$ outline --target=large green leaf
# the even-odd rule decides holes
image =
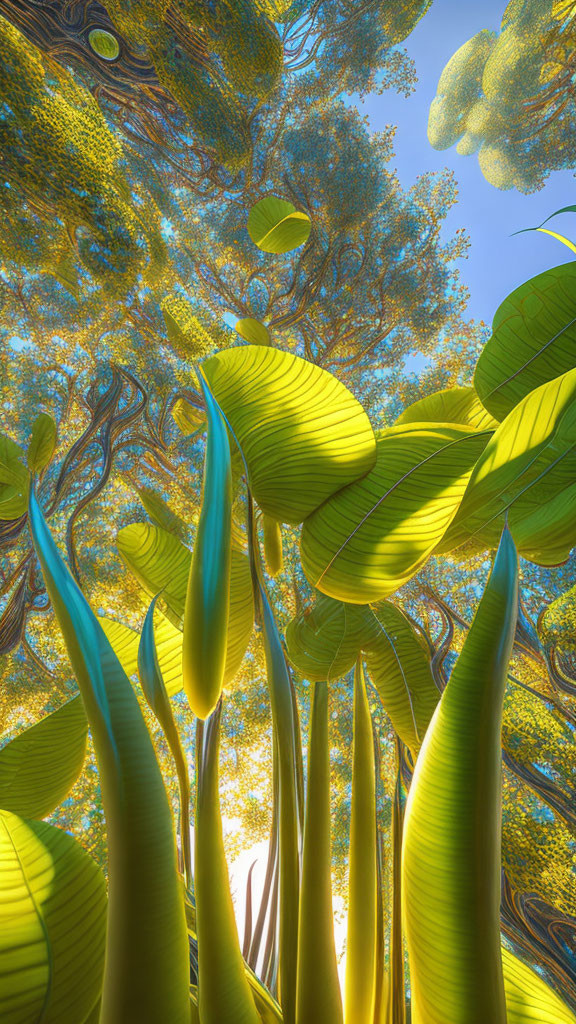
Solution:
[[[183,621],[182,665],[184,688],[191,708],[195,715],[204,719],[213,711],[220,697],[225,679],[231,594],[232,512],[233,493],[230,444],[226,424],[201,373],[200,380],[206,405],[208,426],[203,480],[202,505],[188,578]]]
[[[247,464],[250,488],[262,511],[281,522],[299,523],[332,494],[370,470],[375,460],[375,441],[368,417],[354,396],[332,375],[314,364],[281,350],[258,346],[243,346],[218,353],[203,362],[203,370],[215,397],[230,424]]]
[[[511,412],[491,438],[473,470],[465,495],[451,525],[437,548],[438,552],[447,552],[468,541],[479,550],[495,546],[506,515],[510,529],[519,553],[540,564],[553,565],[565,560],[576,541],[576,368],[531,392]]]
[[[85,757],[88,725],[81,697],[77,696],[32,726],[24,730],[0,750],[0,807],[26,818],[43,819],[63,801],[81,773]]]
[[[403,915],[409,952],[413,1024],[468,1024],[484,1022],[507,1024],[500,944],[501,801],[501,728],[503,699],[515,631],[518,596],[518,559],[509,531],[504,532],[494,566],[467,638],[431,723],[417,761],[406,808],[402,865]]]
[[[371,718],[362,666],[360,658],[357,663],[354,678],[353,753],[352,788],[349,857],[349,888],[346,951],[345,1001],[345,1024],[373,1024],[375,1003],[378,895],[377,890],[377,821],[374,744]]]
[[[298,1024],[317,1024],[321,1021],[342,1024],[343,1016],[335,947],[331,863],[330,754],[328,724],[328,689],[325,681],[314,684],[308,752],[308,772],[299,915],[296,1017]]]
[[[197,722],[196,759],[197,791],[194,840],[195,844],[194,862],[196,918],[198,941],[198,980],[200,1020],[205,1024],[261,1024],[246,974],[237,931],[224,847],[220,806],[219,779],[219,745],[221,704],[206,723]]]
[[[151,598],[160,593],[165,604],[167,613],[177,632],[169,630],[167,623],[161,627],[161,618],[156,618],[156,640],[160,664],[168,692],[177,692],[172,683],[175,673],[181,672],[181,630],[188,577],[192,554],[175,536],[147,523],[136,523],[119,530],[117,538],[118,549],[127,565]],[[224,677],[225,684],[229,683],[238,672],[252,633],[254,614],[251,576],[247,555],[235,544],[232,549],[231,566],[229,622],[227,653]],[[169,657],[173,659],[171,668],[167,662]]]
[[[287,650],[291,660],[300,673],[309,680],[329,680],[341,677],[353,666],[361,651],[365,652],[367,669],[380,695],[383,705],[400,737],[412,750],[419,747],[439,697],[431,672],[429,655],[415,633],[408,619],[400,609],[386,601],[373,605],[351,605],[320,595],[311,610],[306,609],[288,624],[286,635]]]
[[[189,956],[182,886],[177,867],[177,857],[171,810],[151,739],[133,689],[96,618],[61,557],[47,527],[35,495],[31,492],[29,515],[34,544],[54,611],[61,629],[82,696],[97,756],[108,839],[109,893],[106,962],[102,1001],[102,1018],[108,1024],[123,1024],[135,1018],[142,1024],[189,1024]]]
[[[499,423],[489,414],[480,401],[476,392],[473,387],[453,387],[436,392],[410,405],[398,418],[395,425],[423,422],[456,423],[467,425],[477,430],[494,430]]]
[[[268,196],[255,204],[250,211],[247,227],[251,240],[265,253],[282,254],[293,250],[307,241],[311,228],[310,218],[304,213],[297,211],[291,202],[272,196]]]
[[[310,583],[329,596],[353,603],[367,603],[385,597],[397,589],[419,570],[441,539],[457,511],[473,467],[490,437],[490,432],[470,432],[469,428],[455,424],[418,424],[395,425],[378,436],[376,465],[367,475],[339,492],[309,516],[303,526],[301,540],[302,567]]]
[[[474,385],[483,404],[498,420],[502,420],[520,400],[533,390],[576,366],[576,262],[571,262],[542,273],[520,286],[505,299],[495,314],[492,335],[484,347],[477,364],[474,379]]]
[[[34,473],[39,473],[48,465],[55,451],[57,440],[57,427],[52,417],[42,412],[34,422],[27,454],[27,460],[30,471]]]
[[[100,869],[76,841],[66,833],[44,822],[28,821],[8,811],[0,810],[0,1018],[3,1024],[78,1024],[86,1019],[99,998],[104,967],[106,923],[106,884]]]
[[[507,1011],[507,1024],[576,1024],[576,1016],[561,1000],[556,994],[542,979],[538,974],[506,949],[502,947],[502,959]]]

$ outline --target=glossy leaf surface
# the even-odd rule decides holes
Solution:
[[[375,440],[368,417],[352,394],[332,375],[314,364],[284,351],[258,346],[243,346],[219,353],[204,362],[203,369],[215,398],[230,424],[248,466],[250,489],[263,512],[282,522],[299,523],[333,493],[369,471],[375,461]]]
[[[307,214],[297,211],[291,202],[272,196],[268,196],[255,204],[250,211],[247,227],[251,239],[264,253],[281,254],[292,251],[305,243],[310,235],[311,223]]]

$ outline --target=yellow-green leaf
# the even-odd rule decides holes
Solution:
[[[281,525],[276,520],[265,514],[263,516],[263,529],[264,551],[266,566],[271,576],[276,576],[282,571],[283,565],[282,530]]]
[[[81,773],[85,757],[88,725],[81,697],[77,696],[32,726],[24,730],[0,750],[0,807],[26,818],[42,819],[58,806],[67,795]]]
[[[42,412],[34,422],[29,446],[27,454],[27,460],[30,471],[34,473],[40,473],[49,463],[55,451],[57,440],[57,427],[52,417]]]
[[[118,40],[113,34],[106,30],[99,28],[89,31],[88,41],[90,46],[95,53],[104,60],[109,61],[113,61],[119,56],[120,48]]]
[[[508,1024],[500,953],[501,797],[501,731],[503,699],[515,632],[518,598],[518,558],[508,530],[503,535],[490,578],[459,657],[432,720],[417,761],[406,808],[402,861],[403,917],[409,954],[412,997],[413,1024],[467,1024],[472,1021]]]
[[[172,413],[173,417],[181,432],[186,436],[192,435],[205,425],[205,412],[184,399],[178,399],[175,404]]]
[[[248,232],[253,242],[265,253],[282,254],[293,250],[306,243],[311,229],[311,221],[307,214],[297,211],[291,202],[272,196],[268,196],[256,203],[251,209],[248,220]]]
[[[537,626],[540,639],[545,646],[554,646],[559,645],[572,650],[576,649],[576,585],[551,602],[539,618]]]
[[[17,444],[5,435],[0,435],[0,521],[9,521],[17,518],[26,512],[28,504],[29,482],[29,474],[23,462],[23,453]]]
[[[539,274],[519,287],[506,298],[495,314],[492,333],[481,354],[476,367],[474,385],[483,404],[498,420],[502,420],[528,393],[576,366],[576,262],[570,262]]]
[[[153,1022],[168,1020],[173,1024],[189,1024],[189,951],[182,887],[178,869],[172,814],[152,742],[132,686],[96,618],[57,549],[32,490],[30,499],[29,518],[33,539],[50,599],[79,685],[96,752],[107,831],[110,890],[101,1018],[111,1024],[121,1024],[129,1018]]]
[[[314,684],[309,736],[305,826],[304,830],[299,912],[296,1017],[298,1024],[317,1024],[322,1021],[332,1024],[342,1024],[343,1016],[335,947],[331,863],[330,754],[328,723],[328,689],[325,681]]]
[[[299,523],[332,494],[370,470],[375,460],[375,440],[369,420],[361,406],[345,386],[325,370],[303,359],[278,349],[254,346],[241,346],[217,354],[204,362],[203,369],[216,400],[226,416],[247,462],[250,488],[262,511],[281,522]]]
[[[452,423],[467,425],[477,430],[494,430],[499,423],[486,411],[473,387],[453,387],[436,392],[410,405],[398,418],[395,425],[423,422]]]
[[[503,947],[502,956],[507,1012],[507,1024],[576,1024],[576,1016],[561,1000],[536,972]]]
[[[230,445],[227,426],[201,374],[200,380],[206,404],[208,427],[203,478],[202,505],[191,561],[184,608],[182,662],[184,687],[191,709],[197,717],[205,719],[214,709],[220,697],[224,683],[229,619],[232,537],[232,507],[233,495]]]
[[[511,532],[520,554],[538,564],[553,565],[565,560],[576,541],[576,368],[532,391],[515,407],[495,432],[475,466],[461,504],[452,523],[436,549],[446,553],[467,541],[480,551],[496,545],[506,514]]]
[[[214,348],[215,343],[196,315],[193,307],[185,297],[177,293],[173,293],[166,296],[161,303],[161,311],[165,322],[167,334],[172,347],[179,357],[186,360],[201,358]]]
[[[441,539],[456,513],[474,465],[490,436],[489,432],[470,432],[470,428],[455,424],[420,424],[395,425],[378,436],[376,465],[366,476],[332,496],[304,522],[301,539],[302,566],[310,583],[329,596],[352,603],[365,603],[378,600],[396,590],[420,569]]]
[[[0,810],[0,1018],[3,1024],[24,1024],[40,1021],[44,1024],[76,1024],[85,1020],[99,999],[104,963],[106,924],[106,884],[100,869],[76,841],[66,833],[44,822],[28,821],[8,811]]]
[[[365,652],[367,670],[378,691],[384,707],[400,737],[411,748],[416,750],[420,745],[439,697],[432,675],[429,656],[403,612],[389,602],[383,601],[371,606],[346,604],[320,594],[312,609],[299,614],[287,627],[286,640],[288,655],[300,673],[308,680],[329,680],[339,678],[351,669],[361,652]]]
[[[158,526],[181,538],[185,532],[185,525],[178,515],[174,513],[170,507],[160,494],[151,488],[145,487],[137,487],[136,489],[142,505],[152,520]]]
[[[264,325],[257,320],[249,317],[238,320],[234,328],[242,338],[250,344],[268,346],[271,342],[269,331]]]
[[[178,691],[172,689],[172,679],[181,666],[181,631],[187,583],[192,555],[189,549],[171,534],[147,523],[138,523],[123,528],[117,535],[118,549],[125,562],[150,597],[161,594],[166,606],[166,612],[177,632],[169,631],[167,623],[160,627],[162,619],[156,619],[156,640],[161,668],[169,693]],[[232,549],[228,641],[224,679],[226,684],[232,681],[239,669],[252,633],[254,612],[251,575],[247,556],[235,543]],[[167,662],[173,658],[172,667]],[[178,644],[176,632],[180,638]]]

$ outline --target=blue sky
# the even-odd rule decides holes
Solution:
[[[432,8],[407,40],[406,48],[416,63],[419,81],[416,91],[408,100],[390,91],[366,99],[358,108],[368,115],[374,131],[392,123],[398,126],[393,164],[404,187],[409,187],[423,171],[449,167],[454,171],[459,187],[459,201],[447,217],[446,228],[451,235],[457,227],[465,227],[471,241],[468,259],[460,262],[461,277],[470,290],[469,314],[490,324],[498,305],[514,287],[543,270],[571,259],[569,249],[539,232],[510,237],[517,229],[537,225],[558,208],[576,203],[576,180],[571,172],[557,172],[551,175],[544,189],[527,197],[514,190],[503,193],[487,183],[481,174],[476,157],[460,157],[454,148],[441,152],[434,151],[427,140],[428,111],[443,67],[458,47],[482,28],[498,29],[506,0],[434,0]],[[568,214],[558,218],[549,227],[576,240],[576,216]]]

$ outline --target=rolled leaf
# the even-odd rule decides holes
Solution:
[[[156,640],[161,668],[170,695],[180,689],[182,684],[173,690],[173,672],[181,673],[182,620],[192,556],[190,550],[172,535],[148,523],[131,524],[120,531],[117,537],[118,549],[123,559],[150,597],[161,593],[166,612],[176,629],[172,631],[160,615],[156,617]],[[246,555],[234,541],[231,556],[230,600],[227,647],[224,680],[228,684],[238,672],[252,633],[254,617],[254,607],[249,563]],[[173,658],[173,669],[169,668],[164,659]]]
[[[182,661],[184,687],[191,709],[197,717],[204,719],[213,711],[220,697],[224,683],[230,598],[232,526],[232,490],[231,457],[227,428],[209,390],[200,376],[207,409],[208,431],[204,469],[202,507],[191,562],[184,611]]]
[[[102,873],[92,859],[70,835],[44,822],[29,821],[2,809],[0,815],[0,1018],[4,1024],[41,1021],[45,1024],[77,1024],[88,1016],[100,994],[104,964],[106,925],[106,884]]]
[[[122,1024],[135,1017],[142,1024],[189,1024],[189,979],[188,946],[182,888],[178,872],[172,815],[152,743],[131,684],[90,607],[59,554],[32,491],[29,514],[33,539],[49,594],[81,692],[97,756],[108,839],[109,893],[106,958],[102,1000],[102,1020],[109,1024]]]
[[[374,748],[371,718],[361,660],[357,661],[354,679],[353,755],[351,814],[349,857],[348,908],[344,1016],[345,1024],[373,1024],[374,1018],[376,983],[377,875],[376,799]]]
[[[510,534],[505,531],[484,593],[464,645],[430,725],[416,764],[407,804],[404,831],[402,873],[403,916],[409,953],[413,1024],[507,1024],[500,944],[501,796],[501,730],[503,698],[515,631],[518,596],[518,559]]]
[[[325,681],[314,684],[308,755],[308,773],[299,916],[296,1024],[316,1024],[320,1021],[342,1022],[342,1003],[338,977],[335,947],[331,865],[330,757],[328,730],[328,690]]]
[[[24,730],[0,750],[0,807],[26,818],[42,819],[51,813],[65,798],[81,773],[85,757],[88,725],[81,697],[77,696],[32,726]]]
[[[189,887],[192,883],[192,869],[190,831],[190,785],[187,760],[173,715],[160,666],[155,642],[154,617],[156,598],[149,607],[145,620],[138,650],[138,672],[143,691],[147,701],[163,730],[173,757],[178,777],[180,802],[180,831],[185,878]]]
[[[296,716],[297,710],[290,676],[273,613],[264,587],[260,584],[259,591],[262,613],[263,638],[274,733],[277,746],[280,814],[279,818],[280,884],[279,900],[280,920],[279,932],[280,952],[280,999],[285,1024],[295,1024],[296,1000],[300,875],[299,853],[300,837],[300,807],[298,777],[299,728]]]
[[[238,937],[224,848],[220,807],[218,758],[219,754],[220,710],[219,706],[206,724],[198,721],[196,778],[197,782],[194,871],[195,878],[196,922],[198,941],[199,1007],[201,1024],[261,1024],[246,975]]]
[[[292,203],[273,196],[268,196],[256,203],[250,211],[247,227],[251,240],[265,253],[282,254],[293,250],[306,243],[311,229],[311,222],[307,214],[297,211]]]
[[[576,263],[570,262],[539,274],[516,289],[505,299],[495,314],[492,334],[479,357],[474,376],[474,386],[483,404],[496,419],[502,420],[529,392],[576,367]]]
[[[496,546],[505,516],[519,553],[538,564],[553,565],[565,560],[576,541],[576,368],[531,392],[509,414],[489,441],[475,466],[459,509],[437,548],[437,552],[448,552],[465,542],[479,550]]]
[[[375,440],[369,420],[361,406],[345,386],[325,370],[285,351],[258,346],[239,346],[219,353],[203,362],[203,369],[215,398],[226,417],[247,463],[250,489],[263,512],[280,522],[299,523],[332,494],[370,470],[375,460]]]
[[[57,440],[57,427],[52,417],[42,412],[35,420],[32,428],[32,432],[27,454],[28,467],[32,473],[40,473],[49,463],[55,451]]]
[[[271,576],[275,576],[282,571],[283,565],[282,534],[282,530],[280,525],[277,521],[264,514],[263,519],[264,551],[265,559],[267,568]]]
[[[470,387],[453,387],[436,392],[410,405],[397,419],[395,425],[423,422],[452,423],[467,425],[477,430],[492,430],[496,428],[498,423],[483,406],[474,388]]]
[[[366,476],[340,491],[309,516],[302,529],[301,544],[302,567],[310,583],[329,596],[353,603],[372,602],[393,593],[422,567],[446,531],[457,511],[474,465],[490,437],[490,432],[471,432],[465,425],[419,424],[396,425],[378,436],[376,465]]]

